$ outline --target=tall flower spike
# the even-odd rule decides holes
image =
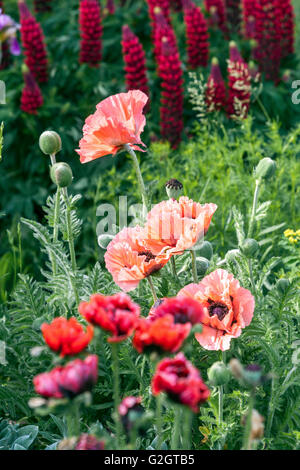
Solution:
[[[256,4],[256,0],[242,0],[242,4],[243,24],[243,31],[245,38],[250,39],[254,39],[255,37],[255,25],[256,21],[255,18],[256,14],[255,12]]]
[[[53,0],[34,0],[34,7],[36,12],[38,13],[42,13],[52,11],[53,4]]]
[[[231,33],[239,33],[241,29],[241,22],[242,18],[241,11],[241,0],[225,0],[225,11],[228,25]]]
[[[229,89],[228,106],[228,116],[234,118],[246,118],[249,112],[251,93],[251,77],[248,65],[246,63],[241,56],[235,43],[233,40],[230,44],[230,57],[228,63]]]
[[[183,128],[183,76],[181,64],[178,51],[169,41],[167,37],[163,37],[161,44],[161,54],[159,55],[158,74],[162,80],[161,87],[162,88],[161,95],[160,122],[162,137],[170,142],[171,146],[176,149],[181,140],[181,135]]]
[[[210,26],[216,26],[226,35],[228,31],[226,23],[226,14],[225,10],[224,1],[222,0],[206,0],[204,1],[205,7],[210,16]]]
[[[157,62],[161,53],[161,48],[162,38],[166,38],[173,47],[177,49],[177,42],[175,33],[168,19],[165,15],[163,11],[159,6],[154,9],[154,28],[153,32],[154,38],[154,54]]]
[[[39,87],[30,71],[26,68],[24,71],[24,77],[25,85],[22,92],[21,101],[21,110],[29,114],[37,114],[37,109],[42,106],[43,102],[43,98]]]
[[[44,40],[44,36],[41,27],[29,10],[24,0],[19,0],[18,5],[19,5],[21,29],[21,37],[25,55],[26,57],[25,62],[34,77],[38,82],[43,83],[48,81],[48,62],[46,48]]]
[[[200,66],[206,67],[208,65],[209,47],[209,38],[207,24],[204,16],[200,8],[195,5],[191,0],[183,0],[184,16],[184,20],[186,27],[186,31],[188,55],[188,62],[191,68],[194,69]]]
[[[152,21],[156,20],[155,19],[155,11],[154,11],[156,7],[159,7],[163,13],[165,17],[169,19],[170,9],[170,0],[146,0],[148,4],[149,11],[149,15]]]
[[[256,46],[254,50],[254,57],[258,62],[260,66],[260,71],[265,74],[266,79],[278,83],[280,74],[281,50],[282,37],[281,18],[278,0],[260,0],[256,2],[255,9],[255,36]]]
[[[291,0],[279,0],[279,12],[281,20],[281,30],[282,38],[281,47],[281,51],[282,59],[289,55],[294,53],[295,31],[295,18],[294,9]]]
[[[206,101],[208,112],[218,111],[222,108],[226,108],[226,87],[224,82],[219,64],[217,57],[212,59],[211,71],[208,79],[206,93]]]
[[[107,0],[105,9],[107,12],[107,13],[111,15],[115,13],[115,5],[114,0]]]
[[[81,36],[80,49],[80,57],[79,59],[80,63],[86,63],[93,67],[98,67],[100,63],[102,55],[102,40],[101,42],[102,35],[101,14],[100,5],[98,0],[81,0],[80,5],[79,19]]]
[[[147,80],[145,62],[145,54],[137,36],[130,30],[129,26],[124,25],[122,31],[122,42],[123,56],[125,65],[126,81],[126,86],[128,91],[130,90],[137,89],[142,91],[147,95],[149,95],[148,81]]]

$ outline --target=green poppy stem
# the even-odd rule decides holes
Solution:
[[[154,303],[158,301],[158,298],[156,294],[153,282],[151,278],[151,276],[148,276],[147,278],[152,294],[154,301]]]
[[[251,433],[252,417],[252,413],[254,405],[255,394],[254,390],[251,390],[249,401],[245,428],[243,440],[243,445],[242,450],[251,450],[251,442],[250,437]]]
[[[118,343],[111,343],[112,360],[113,378],[113,386],[114,408],[114,417],[116,428],[116,442],[117,450],[120,450],[121,429],[122,429],[121,421],[119,411],[120,397],[119,393],[120,387],[119,368],[118,347]]]
[[[196,262],[196,255],[194,250],[190,250],[192,262],[192,270],[194,283],[198,283],[198,278]]]
[[[149,209],[149,204],[148,197],[146,193],[146,190],[139,163],[136,154],[132,148],[129,144],[124,144],[124,149],[131,155],[137,177],[137,180],[139,187],[143,204],[143,217],[145,217]]]

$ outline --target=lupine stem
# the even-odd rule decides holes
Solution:
[[[198,283],[197,267],[196,264],[196,255],[194,250],[190,250],[192,261],[192,270],[194,283]]]
[[[120,399],[119,392],[120,388],[119,379],[119,364],[118,351],[118,347],[117,343],[111,343],[112,358],[113,376],[113,385],[114,407],[114,416],[116,428],[116,440],[117,450],[120,450],[121,428],[121,424],[119,412],[118,407],[119,409]]]
[[[261,181],[261,179],[257,179],[255,189],[253,201],[252,210],[249,223],[248,238],[251,238],[253,234],[255,218],[257,207],[259,192]]]
[[[124,149],[131,155],[136,173],[139,187],[142,199],[143,205],[143,216],[145,217],[146,214],[149,209],[148,197],[147,196],[143,178],[141,172],[139,163],[136,155],[134,151],[129,144],[124,144]]]
[[[250,437],[251,433],[252,417],[252,410],[253,412],[255,394],[254,390],[251,390],[249,402],[247,415],[245,427],[242,450],[251,450],[251,446]]]
[[[149,283],[151,290],[154,301],[154,303],[158,301],[158,300],[155,290],[153,282],[150,275],[149,277],[148,275],[147,279]]]

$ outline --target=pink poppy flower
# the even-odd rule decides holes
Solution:
[[[203,308],[204,315],[202,321],[203,331],[194,335],[203,348],[210,350],[220,350],[224,351],[229,349],[231,339],[240,336],[243,329],[251,323],[253,316],[255,305],[255,301],[250,291],[240,286],[239,281],[234,278],[233,275],[222,269],[218,269],[205,277],[199,284],[189,284],[179,291],[178,297],[188,296],[200,302]]]
[[[144,107],[148,100],[148,96],[139,90],[131,90],[128,92],[111,96],[100,102],[96,107],[96,112],[88,117],[83,128],[83,138],[80,140],[79,147],[76,151],[80,156],[81,163],[86,163],[109,154],[115,155],[125,144],[129,144],[132,149],[143,151],[138,145],[145,146],[140,137],[146,123],[146,119],[142,112]]]

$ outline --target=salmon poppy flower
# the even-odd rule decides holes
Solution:
[[[142,151],[139,145],[145,146],[141,140],[140,137],[146,123],[145,117],[142,111],[148,100],[147,95],[139,90],[131,90],[128,92],[111,96],[100,102],[96,107],[96,112],[88,117],[83,128],[83,138],[80,140],[79,147],[76,151],[80,156],[81,163],[86,163],[106,155],[115,155],[125,144],[129,144],[132,149]]]
[[[182,196],[179,200],[171,199],[162,202],[154,206],[152,210],[148,213],[147,220],[145,227],[145,245],[155,254],[163,252],[167,252],[171,254],[181,254],[186,250],[191,249],[207,232],[213,215],[217,208],[217,205],[211,203],[202,205],[186,197]]]
[[[61,366],[55,367],[52,371],[40,374],[34,377],[33,381],[36,393],[48,398],[61,398],[65,397],[72,398],[86,391],[90,390],[97,381],[98,375],[98,357],[95,355],[90,355],[84,360],[76,359],[70,362],[65,366]]]
[[[104,257],[105,259],[106,267],[111,274],[115,283],[123,290],[127,292],[136,288],[141,280],[158,271],[167,263],[171,256],[171,253],[153,254],[144,243],[145,232],[141,227],[137,226],[133,228],[125,228],[120,231],[109,244]]]
[[[44,339],[48,346],[53,350],[60,353],[61,357],[68,355],[74,355],[79,353],[87,347],[93,337],[93,326],[88,326],[85,332],[81,324],[73,317],[68,320],[63,317],[57,317],[50,324],[44,323],[41,327]]]
[[[157,318],[154,316],[140,319],[133,338],[133,345],[139,353],[145,352],[143,351],[150,352],[156,351],[160,353],[165,351],[172,352],[172,353],[178,351],[189,334],[192,326],[191,323],[176,323],[173,315],[168,314]]]
[[[178,403],[184,404],[197,413],[199,410],[199,405],[207,400],[210,396],[210,392],[207,386],[202,380],[200,373],[185,357],[183,353],[179,353],[173,358],[167,358],[161,361],[158,365],[152,380],[152,391],[155,396],[162,392],[165,392],[169,398]]]
[[[190,297],[200,302],[204,309],[204,316],[202,321],[203,331],[194,335],[203,348],[210,350],[220,350],[224,351],[229,349],[231,339],[240,336],[243,328],[249,325],[252,321],[255,305],[255,301],[250,291],[240,286],[239,281],[234,278],[233,275],[222,269],[218,269],[205,277],[199,284],[189,284],[179,291],[178,297]]]
[[[113,335],[107,339],[110,342],[119,342],[124,340],[132,334],[137,324],[140,313],[140,306],[133,302],[129,296],[123,293],[119,293],[112,296],[104,296],[100,294],[96,294],[92,295],[89,302],[81,302],[78,308],[79,311],[87,321],[111,333]]]
[[[169,298],[163,299],[161,303],[156,307],[158,308],[151,309],[149,316],[153,318],[160,318],[166,315],[172,315],[175,323],[185,324],[186,323],[190,323],[194,325],[202,322],[203,316],[203,308],[201,304],[197,301],[191,298],[187,298],[183,297],[181,298],[177,297],[175,298]]]

